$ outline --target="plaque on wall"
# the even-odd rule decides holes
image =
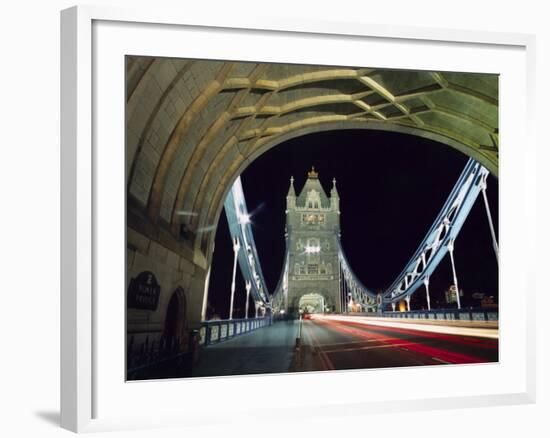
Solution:
[[[160,287],[154,274],[149,271],[143,271],[136,277],[131,279],[128,289],[127,302],[127,307],[132,308],[148,310],[156,310],[157,308],[160,294]]]

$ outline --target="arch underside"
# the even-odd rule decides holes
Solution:
[[[313,298],[314,296],[322,299],[325,305],[332,309],[337,306],[338,297],[330,290],[326,287],[318,288],[307,287],[299,290],[296,290],[294,294],[288,298],[289,310],[292,314],[293,311],[297,312],[300,308],[304,301],[308,299],[308,297]]]
[[[325,300],[324,296],[318,293],[312,292],[314,293],[307,293],[302,295],[298,301],[300,310],[305,309],[309,312],[316,313],[323,313],[325,309]]]
[[[189,251],[196,263],[206,266],[219,214],[231,183],[253,160],[270,148],[288,139],[309,133],[337,129],[373,129],[400,132],[432,139],[461,151],[485,165],[494,175],[498,175],[498,76],[485,74],[450,73],[322,66],[192,60],[142,57],[127,57],[126,67],[127,101],[126,172],[129,207],[128,224],[168,242],[180,252]]]

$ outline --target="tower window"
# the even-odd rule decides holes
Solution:
[[[315,190],[310,190],[307,194],[307,201],[306,206],[307,204],[308,208],[313,209],[313,208],[318,209],[320,204],[321,199],[320,198],[320,193]]]
[[[307,269],[307,273],[310,275],[318,274],[319,270],[319,266],[316,264],[308,264]]]

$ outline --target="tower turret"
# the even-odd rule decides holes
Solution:
[[[333,185],[331,189],[330,195],[331,209],[335,211],[339,212],[339,200],[340,200],[338,192],[336,186],[336,180],[334,177],[332,181]]]
[[[292,175],[290,178],[290,186],[288,191],[286,201],[287,199],[287,210],[290,208],[295,208],[296,204],[296,195],[294,187],[294,179]]]

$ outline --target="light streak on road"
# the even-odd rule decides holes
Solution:
[[[412,330],[461,336],[478,337],[492,339],[498,339],[499,335],[498,329],[492,328],[464,327],[424,324],[419,324],[407,322],[389,321],[388,318],[365,317],[361,317],[334,315],[324,315],[316,314],[311,317],[316,320],[351,322],[352,323],[370,326],[376,326],[394,328],[399,328],[407,330]]]
[[[395,348],[403,348],[407,350],[450,363],[458,364],[473,363],[482,363],[488,361],[474,356],[445,350],[445,349],[429,346],[419,342],[401,339],[376,332],[369,331],[347,326],[333,320],[323,319],[319,318],[315,320],[322,324],[328,324],[331,330],[335,330],[352,336],[371,340],[375,339],[386,345],[390,345]]]

